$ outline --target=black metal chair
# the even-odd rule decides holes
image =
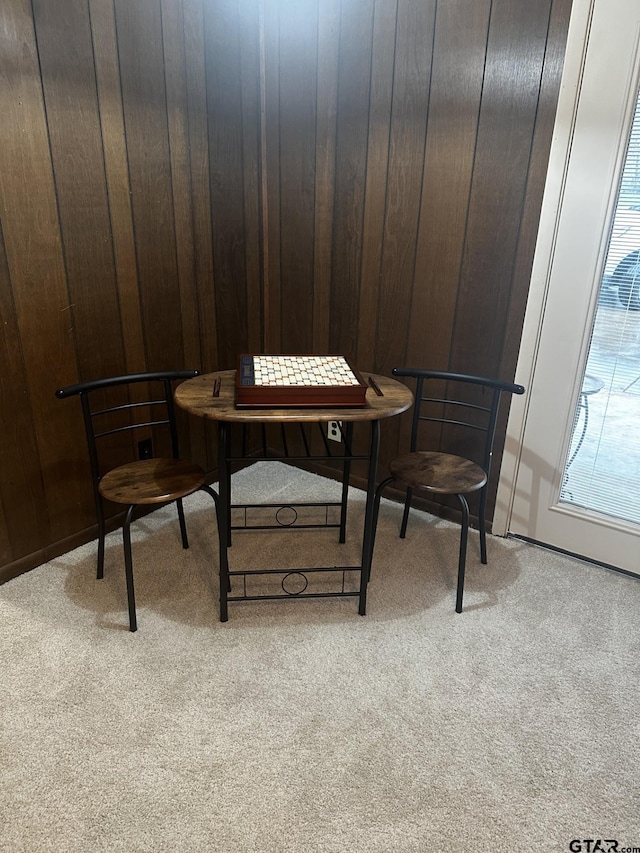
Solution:
[[[97,579],[104,577],[105,525],[104,500],[127,506],[123,527],[123,538],[130,630],[135,632],[137,628],[131,549],[130,527],[136,508],[176,502],[183,547],[189,548],[182,499],[199,490],[207,492],[214,500],[218,516],[218,494],[205,483],[205,472],[197,464],[180,458],[172,382],[198,376],[198,370],[176,370],[170,371],[132,374],[76,384],[55,391],[59,399],[80,396],[88,445],[99,536],[97,563]],[[125,434],[111,441],[118,445],[110,448],[111,456],[120,455],[133,460],[113,467],[103,461],[107,448],[101,443],[102,454],[98,453],[97,440]],[[151,398],[140,391],[136,395],[132,386],[147,382]],[[153,456],[153,442],[167,450],[163,456]],[[137,435],[146,437],[137,443],[133,437]]]
[[[496,426],[502,394],[524,394],[524,386],[489,378],[443,371],[409,368],[393,368],[393,376],[415,379],[416,383],[409,452],[390,463],[390,475],[379,484],[376,490],[374,506],[374,525],[377,521],[382,491],[393,482],[398,483],[407,488],[400,537],[405,538],[412,496],[414,491],[435,495],[457,495],[462,511],[462,524],[459,553],[456,606],[456,612],[462,612],[463,593],[469,522],[469,507],[466,496],[479,491],[479,509],[478,516],[481,562],[487,564],[486,537],[486,504]],[[468,449],[470,431],[481,434],[476,461],[452,452],[418,450],[419,446],[445,447],[453,452],[459,446]],[[422,435],[425,423],[431,424],[426,437]],[[425,383],[429,383],[429,390],[425,391]]]

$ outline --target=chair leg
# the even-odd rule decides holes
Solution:
[[[96,499],[96,505],[99,537],[98,542],[97,569],[97,579],[102,579],[104,575],[105,538],[106,533],[105,528],[105,522],[103,505],[99,499]]]
[[[182,499],[178,499],[176,502],[179,519],[183,548],[188,549],[189,545],[187,535],[185,519]]]
[[[133,574],[131,548],[130,525],[135,505],[131,505],[127,512],[123,528],[123,538],[128,604],[130,628],[130,632],[135,632],[137,628]]]
[[[468,504],[465,498],[461,493],[457,495],[460,502],[462,510],[462,525],[460,543],[457,586],[456,605],[455,609],[457,613],[461,613],[462,609],[466,556],[469,522],[469,509]]]
[[[377,529],[379,510],[382,492],[393,480],[393,477],[388,477],[380,483],[376,489],[374,497],[371,544],[371,554],[373,555],[375,544],[375,540]]]
[[[487,488],[486,486],[481,490],[479,509],[479,524],[480,542],[481,564],[487,564],[486,529],[486,510]]]
[[[400,538],[405,538],[412,496],[413,491],[409,486],[406,491],[406,494],[404,510],[401,526],[400,534]]]
[[[218,531],[220,531],[219,496],[212,488],[204,484],[201,489],[210,495],[214,501],[216,511],[216,515],[218,527]],[[223,564],[223,553],[222,540],[218,532],[219,550],[219,564],[222,570]],[[227,592],[231,592],[231,583],[227,571],[227,583],[226,581]],[[223,581],[222,576],[219,580]]]

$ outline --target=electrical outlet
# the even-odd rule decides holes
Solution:
[[[153,454],[152,440],[149,438],[138,442],[138,451],[139,459],[143,460],[152,458]]]
[[[329,439],[339,442],[342,440],[342,421],[329,421],[327,425],[327,435]]]

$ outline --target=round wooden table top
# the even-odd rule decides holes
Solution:
[[[371,386],[366,391],[366,405],[362,407],[279,408],[241,409],[235,408],[235,378],[236,370],[232,369],[197,376],[182,383],[176,387],[174,397],[177,405],[192,414],[214,420],[236,422],[331,421],[335,420],[354,421],[371,421],[396,415],[412,407],[413,393],[402,382],[380,375],[360,372],[366,382],[372,377],[382,393],[379,397]],[[213,397],[214,384],[217,379],[221,380],[219,396]]]

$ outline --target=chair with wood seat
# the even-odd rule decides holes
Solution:
[[[202,489],[213,498],[218,513],[218,494],[205,483],[205,473],[199,465],[180,458],[177,426],[173,395],[173,383],[199,375],[197,370],[175,370],[133,374],[80,383],[59,389],[55,392],[58,399],[80,396],[87,440],[98,527],[97,579],[103,579],[106,529],[104,500],[127,506],[123,524],[123,542],[130,631],[137,631],[130,528],[136,509],[145,510],[172,502],[176,502],[183,547],[189,548],[182,499]],[[162,455],[152,453],[154,445],[163,450]]]
[[[374,506],[374,525],[377,521],[382,491],[394,482],[407,489],[399,537],[405,538],[411,501],[414,493],[425,495],[456,495],[461,508],[462,522],[459,551],[456,605],[456,612],[460,613],[462,608],[470,508],[466,496],[479,493],[478,521],[481,563],[487,564],[486,533],[486,503],[496,425],[503,394],[523,394],[525,390],[521,385],[473,375],[414,368],[393,368],[393,376],[415,380],[415,397],[412,415],[409,452],[390,463],[390,475],[379,484],[376,490]]]

